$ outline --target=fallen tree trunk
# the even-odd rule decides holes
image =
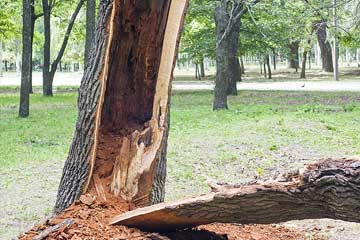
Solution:
[[[216,222],[221,223],[262,224],[277,223],[292,220],[327,218],[339,219],[347,221],[360,222],[360,161],[349,159],[328,159],[308,166],[303,170],[293,174],[284,175],[275,180],[239,186],[215,186],[216,192],[197,197],[169,203],[164,203],[131,211],[115,217],[110,220],[110,224],[124,225],[150,231],[168,231],[187,228]]]

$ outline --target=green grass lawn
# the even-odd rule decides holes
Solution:
[[[238,96],[229,98],[230,111],[212,112],[212,92],[178,92],[172,95],[171,118],[171,127],[169,139],[168,156],[167,201],[190,195],[209,192],[206,182],[207,177],[221,181],[237,183],[270,176],[282,171],[294,169],[319,158],[351,156],[360,155],[360,94],[343,92],[331,93],[305,92],[242,91]],[[17,118],[18,104],[18,96],[14,94],[0,94],[0,240],[16,235],[50,213],[54,201],[63,163],[66,158],[76,120],[76,93],[59,93],[50,99],[37,94],[31,96],[31,116],[26,119]]]

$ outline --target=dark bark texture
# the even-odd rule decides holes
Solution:
[[[85,44],[84,61],[84,65],[85,69],[88,65],[88,62],[94,38],[96,21],[95,23],[96,13],[96,0],[87,0],[86,3],[86,35]]]
[[[20,98],[19,113],[19,117],[27,117],[29,114],[29,91],[30,87],[31,65],[31,58],[32,52],[31,54],[32,49],[31,44],[32,44],[31,35],[31,0],[23,0],[23,18],[22,41],[23,45],[22,54],[22,60],[21,79]]]
[[[332,72],[334,71],[332,53],[332,49],[330,43],[327,39],[327,26],[326,22],[317,22],[315,23],[314,24],[314,31],[316,32],[318,41],[320,47],[322,62],[322,67],[325,72]]]
[[[76,127],[68,158],[65,164],[59,188],[55,210],[57,212],[62,211],[96,183],[91,181],[94,173],[104,184],[105,191],[109,192],[139,206],[153,204],[163,201],[165,193],[166,161],[166,150],[169,120],[170,82],[175,61],[176,51],[180,35],[179,31],[183,21],[187,1],[175,0],[166,0],[159,4],[155,1],[136,1],[102,0],[100,4],[99,16],[95,34],[94,46],[89,58],[89,64],[85,71],[79,91],[78,107],[79,111]]]
[[[51,18],[51,13],[50,6],[48,0],[42,0],[43,16],[44,31],[44,35],[43,56],[43,95],[46,96],[51,96],[53,95],[52,88],[52,84],[50,74],[50,59],[51,49],[50,51],[51,45],[51,22],[50,24]]]
[[[61,212],[82,195],[85,184],[89,176],[90,166],[89,158],[91,153],[94,142],[94,130],[96,114],[96,110],[98,105],[100,93],[100,75],[103,68],[105,55],[106,41],[108,35],[107,31],[108,21],[112,7],[112,0],[100,0],[99,16],[96,28],[94,51],[91,52],[89,66],[84,73],[79,90],[78,103],[78,115],[74,135],[67,160],[66,160],[58,191],[55,207],[55,212]]]
[[[216,78],[214,92],[214,97],[213,110],[228,109],[227,100],[229,81],[228,71],[229,59],[228,54],[229,50],[229,46],[228,39],[223,39],[222,37],[228,24],[229,15],[226,11],[226,6],[219,5],[215,9],[215,14],[216,32],[217,40],[218,44],[216,50]]]
[[[213,193],[197,197],[148,207],[131,211],[113,218],[109,223],[129,226],[151,231],[166,231],[183,229],[216,222],[220,223],[265,224],[278,223],[293,220],[328,218],[354,222],[360,222],[360,161],[352,159],[328,159],[314,164],[309,165],[301,171],[282,175],[276,179],[247,185],[212,185]]]
[[[237,95],[237,82],[241,82],[241,74],[240,63],[237,54],[239,43],[240,30],[241,22],[239,21],[234,24],[234,25],[233,29],[229,36],[229,40],[228,59],[229,57],[228,64],[228,71],[229,85],[227,90],[227,94],[230,95]],[[239,12],[241,9],[243,8],[239,8]]]

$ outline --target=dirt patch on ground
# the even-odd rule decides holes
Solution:
[[[21,240],[48,239],[57,239],[62,240],[69,239],[73,240],[94,239],[163,239],[186,240],[196,239],[198,240],[205,239],[224,240],[222,239],[236,240],[298,240],[306,239],[305,235],[301,232],[277,225],[249,225],[227,224],[214,224],[202,226],[194,229],[183,231],[167,233],[152,233],[144,232],[134,228],[130,228],[123,226],[112,226],[108,225],[109,218],[132,209],[133,207],[119,198],[113,197],[109,197],[106,203],[98,201],[92,194],[82,195],[80,199],[61,214],[45,222],[44,224],[36,226],[18,238]],[[322,238],[315,238],[320,240]]]

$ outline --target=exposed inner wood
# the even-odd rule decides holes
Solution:
[[[101,186],[107,191],[139,206],[149,205],[149,197],[151,193],[154,175],[152,171],[162,143],[165,130],[164,124],[168,108],[168,88],[171,77],[159,77],[161,59],[163,54],[165,30],[166,30],[170,0],[157,1],[153,0],[122,1],[114,0],[110,39],[104,73],[103,89],[97,115],[98,127],[95,131],[96,143],[94,151],[93,173],[96,177],[89,187],[95,188],[101,196]],[[166,92],[159,90],[159,86],[167,86]]]
[[[164,203],[134,210],[115,217],[109,223],[135,227],[149,231],[165,231],[189,228],[196,226],[217,222],[222,223],[261,224],[277,223],[292,220],[327,218],[339,219],[347,221],[360,222],[360,159],[328,159],[308,166],[297,173],[283,175],[274,180],[238,186],[220,186],[216,192],[201,196],[168,203]]]

